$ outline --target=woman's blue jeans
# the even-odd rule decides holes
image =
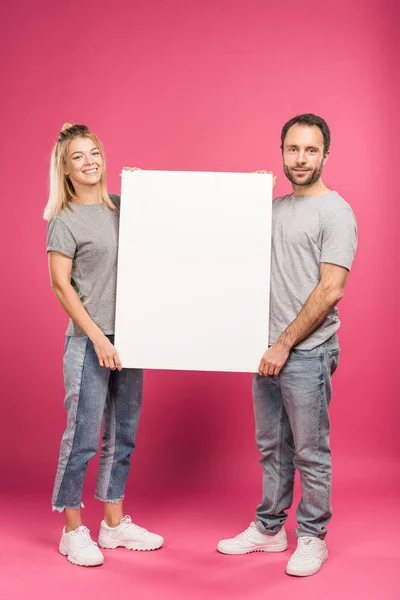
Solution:
[[[61,511],[65,508],[79,508],[82,503],[83,488],[88,462],[97,452],[102,424],[102,440],[100,462],[96,487],[96,498],[106,502],[117,502],[124,497],[125,486],[130,466],[130,454],[134,450],[142,399],[143,371],[139,369],[125,369],[113,371],[100,366],[92,342],[86,337],[67,337],[64,357],[65,407],[68,415],[67,426],[62,438],[58,466],[52,499],[53,509]],[[114,336],[107,336],[112,343]]]

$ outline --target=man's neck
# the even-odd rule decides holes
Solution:
[[[292,183],[292,188],[294,196],[300,198],[308,197],[321,196],[327,194],[330,190],[323,182],[321,178],[317,181],[309,186],[298,186]]]

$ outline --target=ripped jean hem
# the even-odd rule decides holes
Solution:
[[[94,496],[95,498],[96,499],[104,503],[110,503],[117,504],[122,500],[124,499],[124,495],[123,494],[120,498],[114,499],[104,499],[95,494]]]
[[[81,501],[80,505],[76,506],[66,506],[58,507],[53,505],[52,508],[53,513],[55,511],[62,513],[65,509],[78,510],[81,508],[84,508],[84,505]]]

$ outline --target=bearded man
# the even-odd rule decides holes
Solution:
[[[253,395],[256,424],[256,439],[263,469],[263,498],[256,511],[256,518],[245,531],[234,538],[220,541],[216,549],[225,554],[244,554],[256,551],[279,552],[288,549],[284,524],[293,499],[295,469],[299,470],[302,494],[297,510],[297,548],[287,564],[286,571],[289,575],[306,576],[316,574],[328,557],[326,543],[327,525],[331,518],[331,454],[329,437],[330,425],[328,409],[331,398],[331,378],[338,365],[340,351],[337,334],[340,323],[336,306],[342,297],[357,245],[357,229],[355,217],[350,207],[338,193],[328,188],[322,181],[322,172],[330,152],[330,131],[324,119],[313,114],[304,114],[295,117],[284,125],[281,136],[281,147],[285,174],[292,184],[292,194],[274,199],[272,214],[272,242],[269,346],[262,357],[257,374],[253,375]]]

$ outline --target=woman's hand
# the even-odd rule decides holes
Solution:
[[[93,342],[94,348],[99,361],[99,365],[102,367],[111,368],[109,369],[122,371],[122,365],[115,347],[103,333],[98,339],[92,340]]]
[[[122,176],[122,172],[124,171],[133,172],[131,171],[141,170],[140,168],[136,167],[132,167],[124,166],[120,175],[121,178]]]
[[[273,189],[274,189],[276,184],[277,178],[277,176],[275,176],[274,177],[273,172],[269,172],[265,170],[255,171],[256,174],[271,174],[273,177]]]

